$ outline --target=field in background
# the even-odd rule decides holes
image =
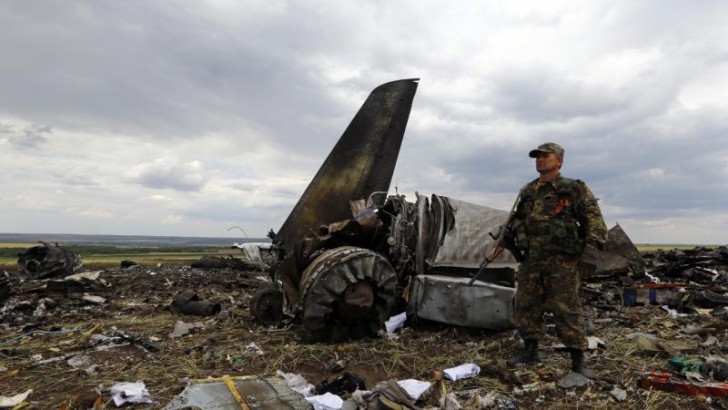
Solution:
[[[205,255],[222,256],[232,255],[238,257],[242,255],[240,250],[227,247],[155,248],[134,248],[101,246],[97,247],[89,246],[64,246],[64,248],[80,255],[84,262],[84,267],[93,269],[119,266],[122,260],[130,260],[143,265],[155,265],[160,263],[164,265],[188,265]],[[0,268],[9,269],[17,269],[17,254],[36,244],[24,244],[27,246],[6,246],[7,244],[0,244]]]
[[[90,269],[119,266],[122,260],[130,260],[140,264],[150,266],[159,264],[168,265],[188,265],[205,255],[222,256],[230,255],[239,257],[243,256],[239,250],[224,246],[161,247],[145,248],[121,246],[99,245],[69,245],[62,247],[82,256],[85,268]],[[38,245],[35,243],[8,242],[0,242],[0,268],[17,269],[17,255],[30,247]],[[680,250],[693,249],[697,245],[675,244],[662,245],[648,244],[638,244],[637,247],[640,252],[653,252],[660,249],[665,251],[676,249]],[[709,248],[714,248],[718,245],[700,245]]]
[[[168,265],[188,265],[205,255],[222,256],[230,255],[241,256],[240,250],[230,248],[234,242],[271,242],[266,238],[183,237],[160,236],[110,235],[46,234],[34,234],[0,233],[0,267],[8,270],[17,268],[18,254],[31,247],[39,245],[39,240],[52,244],[58,243],[62,247],[81,256],[86,269],[93,269],[119,266],[122,260],[129,260],[148,266],[159,264]]]
[[[720,245],[697,245],[675,244],[636,244],[637,249],[641,252],[653,252],[659,250],[667,251],[670,250],[685,250],[694,249],[697,247],[713,249]]]

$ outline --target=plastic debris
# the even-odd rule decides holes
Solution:
[[[277,375],[285,380],[288,387],[306,397],[312,396],[315,390],[315,386],[307,382],[307,381],[302,375],[298,374],[290,373],[286,373],[279,370],[276,373]]]
[[[457,398],[456,394],[451,392],[446,395],[443,399],[441,406],[444,410],[457,410],[462,408],[462,406],[457,399]]]
[[[350,393],[359,390],[365,390],[366,388],[364,380],[359,377],[348,372],[345,372],[332,380],[325,380],[318,384],[315,389],[316,393],[321,394],[327,393],[340,394]]]

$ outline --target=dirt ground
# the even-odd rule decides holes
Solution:
[[[278,370],[302,375],[314,385],[339,375],[328,370],[338,360],[344,371],[363,379],[368,389],[385,380],[419,379],[433,382],[433,371],[476,362],[481,368],[480,376],[443,384],[448,392],[454,392],[462,407],[478,408],[472,396],[496,394],[501,400],[489,408],[550,409],[579,408],[615,409],[728,408],[728,400],[700,395],[684,395],[640,388],[637,383],[646,371],[667,371],[667,359],[679,355],[691,358],[714,356],[727,357],[727,321],[705,310],[683,309],[684,316],[672,314],[659,306],[621,306],[622,287],[618,280],[592,281],[584,285],[586,311],[603,346],[587,352],[587,361],[599,378],[585,386],[565,390],[555,383],[569,371],[568,354],[553,347],[558,341],[550,324],[541,347],[542,364],[507,370],[504,360],[520,349],[521,343],[514,331],[495,332],[447,326],[423,321],[409,321],[394,340],[388,337],[337,344],[311,343],[299,323],[286,328],[271,328],[255,324],[247,310],[254,290],[266,283],[266,274],[228,269],[203,270],[182,266],[139,267],[103,269],[96,280],[81,280],[82,286],[60,284],[50,293],[47,280],[29,280],[16,270],[5,273],[12,293],[0,308],[0,396],[13,396],[32,388],[26,409],[92,408],[95,400],[111,408],[109,389],[114,383],[143,381],[155,404],[135,405],[131,408],[161,408],[182,391],[190,379],[244,375],[274,376]],[[222,311],[215,316],[203,317],[173,313],[169,307],[174,296],[187,288],[196,291],[201,299],[221,303]],[[188,323],[201,322],[201,328],[181,337],[169,337],[178,321]],[[437,408],[435,393],[427,394],[417,403],[420,408]],[[78,298],[84,293],[105,298],[101,305]],[[662,343],[647,344],[637,333],[651,334]],[[626,395],[618,399],[620,390]]]

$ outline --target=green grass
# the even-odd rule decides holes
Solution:
[[[122,260],[130,260],[143,265],[155,265],[159,263],[168,265],[173,264],[180,264],[187,265],[205,255],[222,256],[232,255],[238,257],[242,256],[239,250],[224,247],[160,248],[138,248],[103,246],[85,246],[79,247],[67,246],[63,248],[81,255],[85,268],[98,268],[119,266]],[[6,247],[0,249],[0,268],[13,269],[17,268],[18,253],[23,252],[28,247]]]
[[[678,244],[636,244],[638,251],[643,252],[653,252],[659,250],[667,251],[670,250],[688,250],[693,249],[697,247],[703,247],[711,249],[718,247],[720,245],[700,245]]]

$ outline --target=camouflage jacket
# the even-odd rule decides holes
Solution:
[[[606,226],[596,199],[583,181],[567,178],[559,175],[551,181],[541,182],[537,179],[525,185],[521,190],[512,225],[516,238],[516,244],[521,250],[528,251],[529,257],[542,257],[549,254],[558,253],[569,255],[581,255],[586,245],[603,248],[606,241]]]

